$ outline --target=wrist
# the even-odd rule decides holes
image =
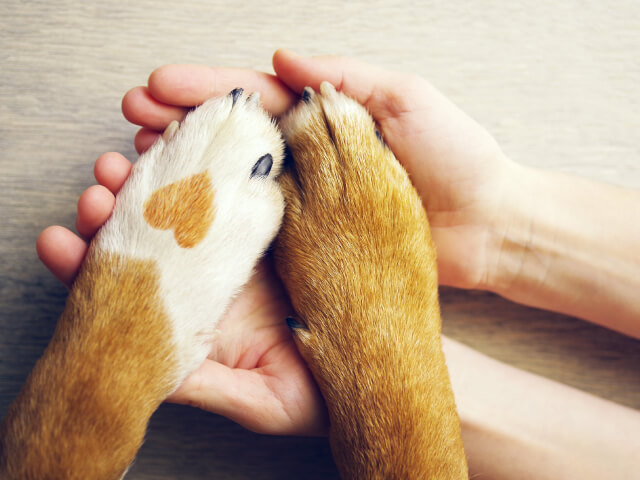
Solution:
[[[540,206],[537,201],[539,194],[531,194],[537,191],[536,185],[544,184],[544,172],[520,165],[506,159],[502,168],[496,173],[489,189],[491,194],[484,202],[482,210],[477,212],[478,228],[483,233],[476,238],[480,241],[476,255],[480,258],[479,268],[472,268],[465,272],[465,278],[461,285],[452,285],[464,288],[472,288],[489,291],[510,298],[512,291],[517,288],[523,274],[523,265],[528,263],[531,252],[531,237],[536,227],[537,210]],[[467,259],[466,265],[474,266],[472,262]]]
[[[502,191],[494,211],[489,220],[485,259],[486,259],[483,282],[479,285],[481,289],[490,291],[510,299],[521,283],[523,275],[537,276],[536,268],[532,268],[530,257],[533,252],[532,250],[536,228],[537,211],[541,206],[538,196],[546,194],[540,187],[544,184],[544,172],[513,163],[509,167],[502,186]]]
[[[516,302],[581,318],[635,337],[640,337],[640,328],[637,320],[640,316],[640,306],[637,301],[637,292],[640,287],[640,255],[636,246],[640,235],[639,223],[633,220],[640,198],[638,192],[566,174],[514,165],[491,227],[492,239],[488,244],[483,288]]]

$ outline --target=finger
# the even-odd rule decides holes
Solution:
[[[388,84],[390,75],[396,75],[379,68],[351,58],[338,56],[306,57],[300,56],[288,50],[280,49],[275,52],[273,58],[273,65],[277,75],[288,87],[296,92],[302,93],[305,86],[309,86],[318,92],[321,82],[327,81],[335,86],[337,90],[342,91],[348,95],[353,97],[360,103],[365,104],[375,89]]]
[[[305,86],[309,86],[318,92],[322,82],[327,81],[366,107],[378,122],[398,115],[404,111],[416,107],[415,103],[421,97],[416,90],[426,90],[430,85],[420,77],[389,71],[348,57],[336,56],[304,57],[287,50],[281,49],[275,52],[273,58],[273,67],[279,78],[292,90],[301,94]]]
[[[157,139],[161,134],[160,132],[146,128],[141,128],[137,133],[134,140],[134,145],[138,154],[142,154],[153,145]]]
[[[278,77],[294,91],[301,92],[306,85],[318,90],[322,81],[327,81],[366,107],[376,121],[388,145],[402,165],[407,169],[416,184],[423,184],[426,174],[420,159],[426,156],[417,152],[426,152],[434,148],[431,142],[435,131],[447,131],[442,125],[457,125],[460,121],[469,122],[468,118],[431,84],[419,76],[388,71],[357,60],[339,56],[309,57],[298,56],[286,50],[277,50],[273,58],[273,65]]]
[[[41,232],[36,242],[36,250],[40,259],[56,278],[62,282],[65,286],[70,287],[79,269],[87,249],[86,243],[76,235],[64,227],[58,226],[50,226]]]
[[[85,238],[91,238],[110,216],[115,204],[115,197],[107,188],[101,185],[94,185],[85,190],[80,197],[78,202],[76,224],[76,228],[79,234]]]
[[[155,130],[162,131],[173,120],[182,120],[188,111],[188,109],[163,103],[152,96],[149,90],[145,87],[135,87],[126,93],[122,101],[122,112],[126,119],[132,123]]]
[[[94,176],[99,183],[108,189],[114,194],[118,192],[128,177],[132,168],[132,164],[122,155],[116,152],[107,152],[99,157],[96,161],[94,167]]]
[[[246,92],[260,92],[263,107],[273,115],[278,116],[285,112],[297,100],[297,96],[292,93],[276,76],[254,70],[235,68],[221,68],[198,65],[165,65],[153,71],[148,80],[149,91],[156,100],[167,104],[188,107],[199,105],[209,98],[228,94],[232,90],[239,87],[243,88]]]

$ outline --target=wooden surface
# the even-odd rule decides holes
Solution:
[[[0,416],[4,413],[48,341],[64,302],[65,290],[39,263],[33,246],[39,230],[50,224],[73,226],[77,196],[92,182],[92,163],[103,151],[118,150],[135,159],[132,141],[135,129],[120,116],[120,99],[126,90],[145,81],[151,69],[164,63],[187,62],[269,69],[273,50],[284,45],[304,54],[341,53],[425,76],[489,129],[511,157],[525,164],[577,173],[631,187],[640,188],[640,6],[636,0],[615,2],[543,1],[425,2],[411,6],[399,1],[318,2],[283,0],[276,2],[181,2],[161,0],[94,2],[4,0],[0,5],[0,257]],[[574,319],[518,306],[490,294],[442,289],[445,333],[504,361],[635,408],[640,408],[640,343]],[[185,407],[165,406],[153,417],[149,436],[128,479],[172,478],[334,478],[336,474],[325,439],[267,437],[252,434],[222,418]]]

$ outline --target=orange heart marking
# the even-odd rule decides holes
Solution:
[[[192,248],[203,240],[214,218],[214,193],[209,172],[205,172],[187,177],[157,190],[144,203],[144,218],[151,227],[163,230],[173,230],[174,236],[179,246],[183,248]]]

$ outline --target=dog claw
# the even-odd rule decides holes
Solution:
[[[240,98],[243,93],[243,88],[236,88],[233,90],[228,95],[232,97],[232,106],[234,106],[238,99],[239,98]]]
[[[273,163],[273,159],[271,154],[265,154],[259,159],[253,167],[250,177],[251,178],[258,176],[261,177],[266,177],[270,173]]]
[[[287,317],[286,320],[287,326],[291,329],[305,329],[306,327],[292,317]]]
[[[166,144],[174,136],[177,131],[179,127],[179,123],[177,120],[173,120],[166,128],[163,134],[162,135],[163,140]]]
[[[314,95],[314,92],[312,88],[307,86],[308,87],[305,87],[302,93],[302,97],[301,98],[303,102],[308,103],[309,103]]]
[[[334,94],[336,93],[336,89],[335,88],[332,84],[327,81],[323,81],[320,86],[320,90],[321,94],[325,96],[329,96]]]
[[[252,92],[247,98],[246,103],[252,105],[258,105],[260,100],[260,93],[258,92]]]

